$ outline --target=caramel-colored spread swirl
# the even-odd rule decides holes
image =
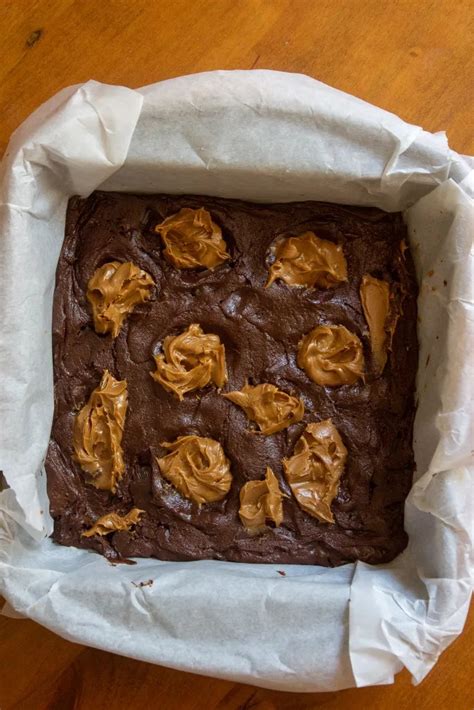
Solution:
[[[75,459],[89,476],[89,483],[99,489],[115,492],[117,482],[123,475],[125,468],[121,444],[128,402],[127,381],[118,381],[105,369],[99,386],[91,394],[88,402],[80,411],[75,419],[73,437],[73,444],[75,455]]]
[[[91,537],[95,535],[104,536],[117,531],[128,531],[139,522],[140,518],[144,511],[137,508],[133,508],[126,515],[122,516],[117,513],[109,513],[104,515],[97,519],[93,526],[81,534],[84,537]]]
[[[196,209],[182,208],[179,212],[169,217],[155,227],[155,231],[160,234],[165,247],[163,254],[166,259],[178,269],[190,269],[203,268],[212,269],[218,266],[230,258],[225,241],[222,236],[221,228],[213,221],[209,212],[203,208]]]
[[[316,423],[309,424],[295,446],[293,455],[287,459],[283,459],[283,464],[287,480],[294,495],[300,507],[314,517],[324,522],[333,523],[334,517],[331,508],[331,504],[338,492],[340,479],[343,472],[347,456],[347,451],[333,422],[329,419]]]
[[[150,298],[154,284],[153,280],[150,275],[131,262],[122,263],[117,261],[113,261],[105,264],[96,270],[88,283],[87,298],[92,307],[95,331],[102,334],[111,333],[114,338],[117,336],[127,315],[132,312],[136,305],[143,303]]]
[[[375,365],[376,374],[380,375],[384,370],[396,325],[398,316],[391,313],[391,304],[390,287],[387,282],[364,274],[360,288],[360,296],[365,318],[369,328],[372,353]]]
[[[243,387],[241,391],[236,391],[224,394],[224,397],[241,407],[250,420],[256,422],[261,432],[266,435],[270,435],[282,430],[302,419],[304,414],[304,405],[303,401],[280,390],[274,385],[267,383],[254,386],[248,384]]]
[[[283,520],[283,514],[282,493],[279,486],[278,480],[270,467],[266,467],[265,480],[255,480],[247,482],[240,490],[240,504],[239,515],[242,523],[249,532],[256,533],[263,531],[267,520],[272,521],[278,528]]]
[[[284,238],[277,242],[274,253],[276,259],[269,269],[269,275],[266,286],[270,286],[275,280],[281,279],[291,286],[296,286],[332,288],[347,280],[347,266],[342,247],[330,241],[319,238],[312,232],[307,232],[299,236]]]
[[[227,380],[227,374],[225,358],[225,349],[218,336],[214,334],[205,334],[199,324],[191,324],[185,332],[177,336],[169,336],[164,339],[163,346],[164,354],[155,355],[156,371],[149,374],[167,390],[173,393],[182,401],[185,393],[205,387],[212,382],[219,388],[223,386]]]
[[[173,442],[164,442],[160,445],[170,450],[170,453],[161,458],[156,459],[162,475],[168,481],[185,497],[190,499],[199,505],[218,501],[224,498],[230,489],[232,481],[229,462],[220,443],[212,439],[193,435],[179,437]]]
[[[337,387],[337,386],[354,384],[364,373],[364,361],[362,345],[360,339],[353,333],[343,326],[328,326],[322,325],[314,328],[300,341],[297,358],[297,363],[300,368],[305,370],[309,378],[321,386]]]

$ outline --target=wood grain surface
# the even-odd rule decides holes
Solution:
[[[0,0],[0,155],[5,149],[10,134],[40,103],[65,86],[91,79],[136,87],[175,76],[204,70],[266,68],[305,73],[393,112],[431,131],[446,130],[451,147],[462,153],[474,153],[472,113],[474,0],[8,0]],[[397,710],[407,708],[472,710],[474,703],[472,686],[474,625],[472,618],[463,634],[443,656],[428,678],[414,689],[406,671],[398,675],[395,685],[319,694],[293,694],[273,692],[178,672],[72,644],[63,640],[30,621],[0,618],[0,710],[24,709],[93,710],[148,707],[163,710],[306,710],[310,708]]]

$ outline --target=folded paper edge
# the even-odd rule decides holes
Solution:
[[[392,661],[403,656],[403,663],[412,675],[412,682],[417,685],[427,676],[437,662],[441,654],[463,630],[472,593],[472,528],[456,531],[457,557],[454,570],[450,570],[452,577],[432,578],[419,559],[416,565],[410,560],[412,578],[401,567],[401,557],[388,565],[378,568],[381,575],[392,581],[389,585],[374,585],[374,570],[362,563],[357,563],[351,590],[350,625],[350,652],[357,687],[376,684],[383,675],[383,666],[377,662],[387,653],[392,654]],[[474,502],[473,488],[467,483],[474,478],[474,465],[472,452],[464,454],[464,458],[456,462],[456,467],[445,471],[437,469],[433,464],[438,450],[442,450],[447,437],[446,432],[438,426],[438,442],[427,470],[417,477],[413,484],[405,505],[407,528],[410,536],[409,549],[403,554],[406,558],[416,536],[409,528],[413,523],[413,512],[429,517],[433,532],[438,526],[437,536],[452,533],[450,519],[463,503],[454,498],[450,510],[436,511],[429,500],[436,495],[430,488],[452,485],[454,491],[461,480],[466,479],[463,488],[467,497],[466,507],[472,509]],[[474,203],[464,177],[461,184],[448,180],[419,201],[405,213],[410,231],[411,214],[423,208],[439,195],[441,204],[451,213],[453,223],[462,210],[468,209],[471,214],[471,224],[474,223]],[[372,636],[380,646],[374,649],[359,643],[358,616],[360,609],[371,605],[379,609],[378,618],[383,620],[380,626],[374,625]],[[467,363],[474,347],[474,321],[470,323],[466,314],[464,321],[467,337],[465,342],[451,344],[457,351],[464,349],[463,362]],[[474,294],[474,255],[466,243],[463,258],[469,265],[467,275],[469,282],[464,284],[466,295],[472,294],[470,303],[472,307]],[[469,425],[464,433],[465,441],[461,441],[458,433],[457,446],[465,452],[472,437],[474,422],[474,411],[471,411]],[[397,574],[403,575],[407,590],[412,588],[405,599],[401,590],[395,593],[387,588],[393,588]],[[465,392],[467,387],[474,402],[474,377],[467,376],[462,388]],[[448,319],[448,331],[445,335],[446,348],[453,339]],[[418,267],[418,275],[421,281],[425,276]],[[472,170],[467,177],[468,183],[474,175]],[[448,602],[456,598],[455,608]],[[456,208],[447,208],[454,200]],[[400,631],[405,623],[407,633]],[[447,296],[446,309],[451,300]],[[421,584],[417,588],[416,577]]]
[[[16,130],[12,136],[0,165],[0,193],[5,196],[0,202],[0,230],[7,238],[10,212],[17,216],[23,212],[34,213],[32,206],[36,197],[36,172],[39,166],[50,171],[48,152],[50,148],[55,167],[62,164],[66,171],[63,189],[86,196],[124,164],[142,108],[143,96],[138,92],[124,87],[101,84],[95,80],[65,88],[35,110]],[[99,137],[91,147],[101,156],[94,165],[98,176],[94,184],[82,171],[80,164],[76,172],[69,170],[68,162],[72,159],[67,153],[61,154],[61,145],[58,134],[62,126],[67,138],[71,130],[90,138],[95,128]],[[35,502],[22,491],[20,479],[14,487],[18,502],[25,516],[25,527],[34,538],[40,539],[50,532],[52,522],[48,511],[41,502],[45,499],[45,477],[42,465],[38,460],[37,480],[42,493]],[[9,460],[8,434],[2,435],[2,430],[8,431],[8,427],[0,427],[0,464],[8,484],[12,485],[8,472],[14,463]],[[27,201],[18,199],[13,181],[8,177],[15,172],[22,175],[28,197]],[[7,421],[9,411],[14,411],[19,402],[9,401],[5,394],[0,403],[0,415]],[[51,131],[52,127],[56,128],[56,146],[46,145],[46,151],[41,142],[43,133]],[[0,362],[7,362],[11,356],[8,342],[0,342]],[[115,107],[126,98],[128,113],[124,117]],[[7,286],[0,283],[0,299],[3,304],[7,303]],[[5,322],[0,312],[0,332],[4,331]],[[17,307],[27,308],[27,296]],[[33,503],[36,513],[32,516],[29,509]],[[79,157],[81,149],[81,140],[77,140]]]

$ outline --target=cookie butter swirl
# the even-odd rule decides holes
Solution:
[[[241,391],[236,391],[225,394],[224,397],[241,407],[250,420],[256,422],[262,433],[266,435],[271,435],[301,420],[304,414],[304,406],[303,401],[280,390],[274,385],[267,383],[254,386],[248,384],[243,387]]]
[[[117,513],[109,513],[104,515],[97,519],[93,526],[81,534],[84,537],[91,537],[95,535],[104,536],[117,531],[128,531],[139,522],[140,518],[144,511],[137,508],[133,508],[126,515],[122,516]]]
[[[196,209],[182,208],[179,212],[169,217],[155,227],[155,231],[160,234],[165,247],[164,256],[171,264],[180,269],[191,269],[202,268],[213,269],[230,258],[220,227],[213,221],[209,212],[203,208]]]
[[[297,359],[297,363],[300,368],[305,370],[308,376],[319,385],[333,387],[352,384],[362,377],[364,372],[364,362],[362,344],[358,337],[343,326],[328,326],[322,325],[314,328],[300,341]]]
[[[369,328],[372,352],[376,370],[376,374],[382,374],[387,360],[387,352],[390,348],[398,317],[395,313],[391,313],[390,294],[390,287],[387,282],[364,274],[360,288],[360,296],[365,318]]]
[[[212,439],[191,435],[178,437],[174,442],[164,442],[160,445],[170,450],[170,453],[161,458],[156,459],[162,475],[167,480],[184,496],[190,499],[199,505],[218,501],[224,498],[231,487],[232,479],[229,462],[220,443]]]
[[[334,518],[331,508],[331,504],[338,492],[340,479],[343,472],[347,456],[347,451],[336,428],[330,419],[324,421],[309,424],[295,446],[294,453],[290,458],[282,460],[287,480],[298,503],[306,512],[324,522],[333,523]]]
[[[150,298],[154,282],[150,275],[131,262],[122,263],[117,261],[113,261],[105,264],[96,270],[88,283],[87,298],[92,307],[95,331],[102,334],[111,333],[114,338],[117,336],[127,315],[139,304],[144,302]]]
[[[128,402],[127,385],[126,381],[118,381],[106,370],[103,374],[100,384],[91,394],[88,402],[80,411],[75,419],[73,438],[75,458],[85,472],[89,474],[89,483],[99,489],[115,492],[117,482],[122,477],[125,467],[121,445]]]
[[[187,392],[202,388],[212,382],[219,388],[223,386],[227,380],[227,374],[225,358],[225,349],[218,336],[214,334],[205,334],[199,324],[191,324],[186,331],[177,336],[169,336],[164,339],[163,346],[164,354],[155,355],[156,371],[149,374],[167,390],[174,393],[181,401]]]
[[[347,280],[347,266],[342,247],[330,241],[319,238],[312,232],[307,232],[297,237],[288,237],[280,240],[275,247],[275,261],[270,268],[266,287],[270,286],[276,279],[281,279],[291,286],[298,286],[331,288]]]
[[[247,482],[240,490],[240,504],[239,515],[243,525],[252,533],[257,533],[265,530],[265,521],[270,520],[278,527],[283,519],[283,514],[282,493],[279,486],[278,480],[270,467],[266,467],[265,480],[255,480]]]

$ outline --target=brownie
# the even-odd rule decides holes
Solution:
[[[400,213],[315,202],[260,204],[201,196],[139,195],[96,192],[86,199],[72,198],[68,206],[65,238],[57,269],[53,319],[55,410],[46,466],[55,542],[95,550],[112,559],[154,557],[164,560],[220,559],[241,562],[294,563],[334,566],[358,560],[373,564],[391,561],[408,543],[403,524],[404,501],[411,486],[414,465],[412,435],[417,358],[416,311],[417,285],[410,251],[400,248],[407,232]],[[181,402],[151,377],[164,337],[180,333],[195,322],[207,333],[217,334],[225,347],[228,381],[223,391],[239,390],[246,384],[270,383],[304,401],[304,419],[268,437],[254,432],[244,412],[213,385],[186,394]],[[122,443],[125,471],[114,493],[91,486],[73,453],[74,419],[99,383],[105,369],[128,385],[128,406]],[[285,478],[282,460],[290,457],[307,424],[332,419],[347,450],[347,459],[332,509],[334,523],[322,522],[300,508]],[[220,442],[230,463],[233,483],[224,499],[200,506],[182,495],[162,477],[157,460],[168,452],[160,445],[184,435],[208,437]],[[266,289],[272,245],[278,235],[297,235],[310,231],[342,246],[347,263],[348,280],[333,288],[297,288],[278,280]],[[86,293],[89,281],[97,268],[110,261],[132,262],[151,276],[155,284],[151,299],[139,305],[126,318],[117,337],[96,333]],[[362,343],[366,376],[351,385],[328,387],[316,385],[297,364],[297,349],[302,337],[318,324],[339,324],[356,334]],[[163,257],[163,246],[155,227],[182,208],[206,209],[222,231],[231,258],[214,269],[178,269]],[[399,317],[383,374],[377,373],[359,292],[365,273],[387,281],[399,297]],[[283,493],[283,521],[279,527],[269,524],[263,534],[250,535],[239,518],[239,493],[245,482],[263,478],[267,465],[274,471]],[[133,529],[86,537],[82,533],[107,512],[128,513],[132,507],[145,512]]]

